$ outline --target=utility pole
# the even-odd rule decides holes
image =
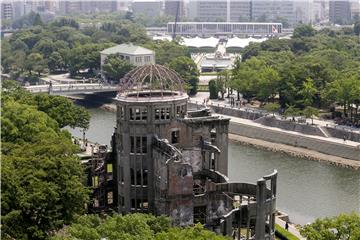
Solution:
[[[172,38],[173,42],[175,40],[176,36],[177,23],[179,19],[179,15],[180,3],[181,0],[178,0],[177,3],[176,13],[174,26]]]

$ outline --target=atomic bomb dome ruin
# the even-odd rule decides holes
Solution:
[[[117,107],[117,120],[115,132],[112,139],[112,152],[103,158],[106,164],[112,164],[113,174],[112,178],[113,183],[112,192],[113,201],[111,207],[124,214],[138,212],[151,213],[157,215],[168,215],[176,226],[187,226],[196,223],[202,223],[209,229],[218,233],[226,235],[242,234],[246,233],[246,239],[274,239],[274,231],[276,200],[276,185],[277,171],[260,179],[256,184],[230,182],[227,176],[228,168],[228,136],[229,118],[212,115],[208,108],[189,111],[188,96],[185,90],[185,83],[175,71],[160,65],[146,65],[135,68],[122,78],[119,85],[119,91],[115,99]],[[108,194],[97,194],[95,198],[106,198]],[[95,199],[107,205],[106,199]],[[265,185],[268,180],[270,188]]]

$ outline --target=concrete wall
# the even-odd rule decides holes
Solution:
[[[266,117],[263,113],[259,112],[247,111],[241,109],[233,108],[225,108],[221,106],[213,105],[207,105],[216,113],[236,117],[252,120],[256,122],[266,126],[280,128],[288,131],[292,131],[299,132],[305,134],[325,137],[324,132],[330,137],[338,138],[343,139],[345,134],[347,140],[355,141],[356,142],[360,142],[360,134],[346,130],[338,128],[328,127],[321,127],[323,131],[319,130],[319,126],[296,123],[285,120],[281,120],[274,118],[270,117]],[[199,109],[204,106],[193,103],[188,103],[188,107],[191,109]]]
[[[230,122],[229,133],[236,134],[247,137],[273,142],[295,146],[305,148],[327,154],[341,157],[360,161],[360,149],[358,148],[339,143],[335,143],[326,141],[319,139],[308,137],[290,133],[286,133],[264,128],[238,123]]]
[[[233,108],[225,108],[221,106],[213,105],[208,105],[207,107],[211,108],[215,113],[231,116],[236,117],[253,120],[260,118],[261,117],[265,115],[259,112],[247,111],[241,109]],[[193,103],[188,103],[189,110],[190,109],[199,109],[204,108],[204,106]]]
[[[262,117],[254,121],[256,122],[266,126],[274,127],[282,129],[289,131],[293,131],[298,132],[305,134],[326,137],[323,133],[317,126],[313,125],[301,124],[289,121],[290,120],[281,120],[271,117]]]
[[[356,142],[360,142],[360,134],[354,132],[350,132],[342,129],[333,128],[329,127],[323,127],[330,135],[330,136],[338,138],[343,138],[345,134],[347,140],[355,141]]]

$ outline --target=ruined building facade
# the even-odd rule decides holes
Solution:
[[[183,91],[184,84],[180,78],[175,72],[160,65],[149,65],[136,68],[130,72],[121,80],[119,93],[116,98],[117,110],[117,119],[116,128],[113,138],[113,146],[112,153],[114,186],[113,199],[116,210],[123,214],[141,212],[170,216],[174,225],[181,226],[188,226],[199,222],[203,224],[209,229],[221,234],[228,235],[240,234],[240,228],[244,239],[252,239],[256,234],[256,239],[274,239],[274,231],[276,192],[276,172],[259,180],[257,184],[237,183],[230,182],[226,176],[228,169],[228,133],[229,119],[218,116],[212,116],[208,109],[189,111],[187,103],[188,95]],[[270,188],[266,188],[266,181],[270,182]]]

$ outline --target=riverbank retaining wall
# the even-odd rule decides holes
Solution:
[[[360,148],[344,144],[331,142],[316,138],[295,134],[288,132],[283,132],[251,125],[240,123],[234,122],[230,122],[229,133],[235,134],[251,138],[260,139],[265,141],[278,143],[290,145],[292,146],[305,148],[326,154],[332,155],[349,159],[360,161]]]
[[[279,128],[284,130],[297,132],[305,134],[318,136],[325,137],[326,137],[322,131],[315,125],[303,124],[296,123],[292,121],[286,120],[280,120],[273,117],[262,117],[254,121],[256,122],[266,126]]]

